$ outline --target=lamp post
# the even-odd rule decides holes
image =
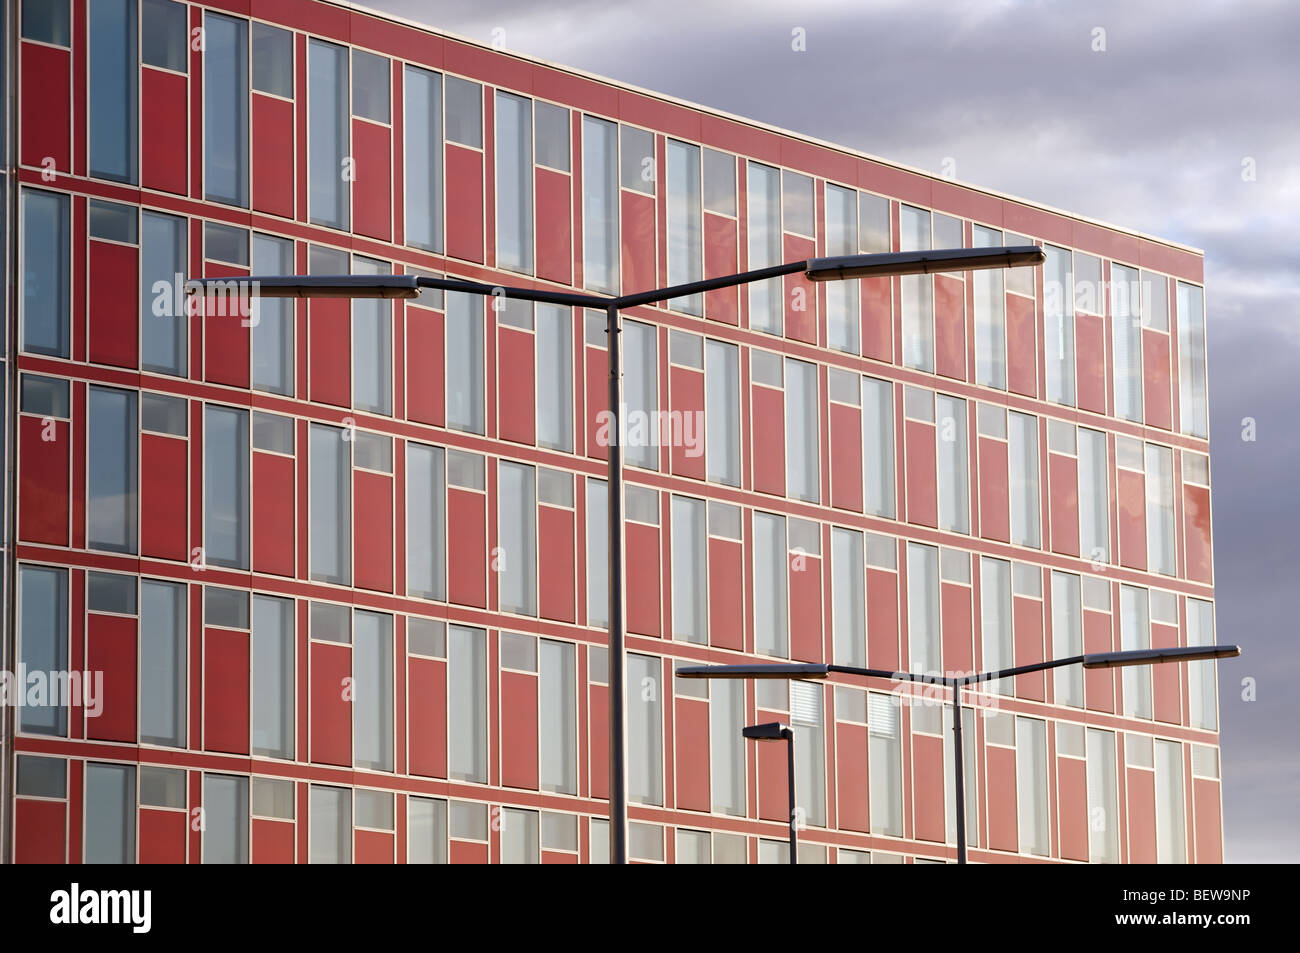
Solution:
[[[998,248],[950,249],[813,258],[654,290],[618,296],[501,285],[420,275],[260,276],[192,279],[184,284],[187,295],[211,294],[256,297],[416,298],[426,288],[604,311],[606,316],[609,413],[613,414],[608,451],[609,737],[610,863],[627,863],[626,719],[623,496],[621,312],[628,308],[659,303],[682,297],[801,273],[812,282],[884,276],[1037,266],[1045,260],[1045,252],[1037,245]]]
[[[834,673],[944,685],[952,690],[954,746],[954,800],[956,820],[957,862],[964,865],[967,861],[965,814],[961,694],[966,686],[1080,663],[1085,669],[1108,668],[1217,659],[1239,656],[1242,652],[1237,645],[1210,645],[1093,653],[1035,663],[994,671],[945,676],[934,674],[908,673],[823,663],[760,663],[754,664],[687,666],[676,669],[675,676],[685,678],[769,679],[825,679]]]
[[[771,722],[747,727],[741,731],[744,738],[760,741],[775,741],[784,740],[787,744],[788,802],[789,832],[789,864],[797,864],[797,832],[796,811],[794,733],[790,726],[780,722]]]

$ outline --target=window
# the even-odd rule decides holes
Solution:
[[[1043,246],[1046,256],[1044,267],[1044,350],[1047,400],[1073,407],[1075,405],[1074,321],[1071,254],[1069,250],[1047,244]]]
[[[252,743],[254,756],[292,759],[294,752],[293,722],[294,718],[294,616],[292,600],[256,594],[252,598]]]
[[[347,47],[310,38],[307,45],[308,121],[309,154],[308,159],[308,201],[310,222],[346,230],[350,221],[349,183],[352,170],[345,167],[349,150],[349,68]]]
[[[745,750],[742,732],[744,725],[744,685],[742,681],[721,679],[709,682],[710,780],[711,802],[714,811],[736,816],[744,816],[746,812],[745,785]]]
[[[938,529],[961,533],[969,533],[969,456],[967,450],[967,424],[966,401],[940,394],[936,398],[938,503]]]
[[[142,210],[140,225],[141,283],[141,365],[143,370],[184,377],[187,367],[187,316],[184,297],[179,286],[188,270],[187,252],[186,218]],[[277,299],[253,298],[263,318],[281,307]],[[262,269],[261,273],[286,273],[292,269],[277,268],[273,270]],[[259,348],[254,348],[254,368],[256,373]],[[256,342],[259,329],[255,327],[253,333]]]
[[[446,599],[446,510],[444,449],[407,442],[407,535],[407,588],[410,595],[442,601]]]
[[[22,38],[64,47],[70,46],[70,23],[69,4],[64,0],[22,0],[21,12],[22,28]]]
[[[310,788],[309,813],[309,863],[332,864],[350,864],[352,860],[352,789],[312,784]]]
[[[143,743],[183,748],[186,737],[187,638],[186,588],[181,584],[144,579],[140,583],[140,663],[139,736]]]
[[[534,105],[536,164],[566,173],[570,171],[570,128],[569,111],[565,108],[541,101],[536,101]]]
[[[249,862],[249,782],[247,777],[205,773],[203,788],[203,862],[210,864],[245,864]]]
[[[628,794],[632,801],[654,805],[662,805],[662,713],[660,663],[658,658],[629,653],[626,660],[627,684],[630,688],[627,694],[628,762]]]
[[[890,233],[889,201],[883,197],[864,192],[858,192],[859,253],[883,253],[891,250]]]
[[[249,411],[209,404],[205,411],[204,489],[205,493],[205,561],[217,565],[245,569],[249,568]]]
[[[976,383],[1002,390],[1006,390],[1006,349],[1004,272],[1000,269],[974,271],[973,276],[973,299],[974,303]],[[1002,232],[974,224],[973,229],[973,248],[993,248],[1003,245]]]
[[[903,362],[906,366],[929,372],[934,371],[934,342],[933,281],[931,275],[912,275],[901,278],[901,299],[903,342]],[[927,210],[900,204],[900,251],[930,250],[931,246],[930,225],[930,214]]]
[[[1202,438],[1208,438],[1207,419],[1207,399],[1206,358],[1203,289],[1180,281],[1177,285],[1177,301],[1180,429],[1183,433]]]
[[[407,798],[408,821],[407,826],[407,862],[411,864],[446,864],[448,860],[448,828],[447,801],[440,799],[411,796]]]
[[[583,274],[586,289],[614,294],[618,291],[620,266],[619,253],[619,193],[617,177],[617,128],[614,123],[584,115],[582,122],[583,169],[582,174],[583,202]]]
[[[864,501],[867,514],[893,519],[895,515],[895,490],[893,386],[890,382],[869,377],[862,377]]]
[[[314,580],[349,585],[351,580],[351,475],[350,444],[345,430],[312,423],[309,429],[310,509],[310,577]]]
[[[479,434],[484,433],[484,314],[482,297],[458,292],[446,292],[446,415],[448,428]]]
[[[203,84],[204,106],[204,187],[206,199],[242,207],[249,206],[249,116],[248,21],[207,11],[204,18],[204,73]],[[322,145],[317,126],[313,122],[311,130],[313,147]],[[336,180],[341,173],[341,166],[336,163],[333,170]],[[314,85],[311,91],[313,101],[319,92]]]
[[[1089,860],[1093,863],[1119,863],[1117,790],[1114,733],[1089,727],[1086,731],[1086,776],[1089,840]]]
[[[1034,416],[1008,411],[1008,437],[1010,508],[1010,540],[1012,544],[1036,548],[1040,546],[1038,442],[1037,420]]]
[[[137,813],[135,767],[128,765],[102,763],[90,761],[85,764],[85,809],[84,862],[88,864],[130,864],[136,862],[135,819]]]
[[[826,826],[826,777],[823,708],[823,691],[820,684],[791,680],[790,685],[790,713],[796,751],[796,809],[802,811],[802,819],[811,826],[822,827]]]
[[[137,552],[137,461],[138,435],[137,392],[92,386],[89,390],[88,412],[87,513],[87,542],[89,547],[132,554]]]
[[[17,758],[16,768],[17,776],[17,796],[56,798],[62,799],[67,797],[67,767],[65,759],[19,754]]]
[[[568,794],[577,794],[577,736],[575,647],[572,643],[542,639],[539,643],[539,726],[540,748],[539,782],[542,790]]]
[[[1014,663],[1011,608],[1010,563],[1003,560],[980,557],[982,668],[988,672],[1012,667]],[[1012,681],[1004,679],[989,682],[989,690],[1007,696],[1012,693]]]
[[[1147,443],[1145,447],[1145,469],[1146,521],[1148,550],[1147,571],[1173,576],[1176,572],[1173,466],[1173,453],[1171,449]]]
[[[353,406],[357,409],[387,416],[392,414],[392,372],[393,350],[391,336],[393,317],[392,300],[379,298],[359,298],[352,301],[352,334]],[[389,263],[354,255],[352,272],[359,275],[389,275],[392,269]]]
[[[870,825],[872,833],[899,836],[903,833],[901,740],[898,695],[870,692],[868,696],[869,791]]]
[[[915,673],[938,673],[942,671],[942,655],[940,622],[938,552],[937,547],[909,542],[907,546],[909,659],[911,671]]]
[[[137,142],[138,105],[137,80],[139,69],[137,50],[138,21],[135,0],[97,0],[89,6],[89,73],[88,77],[89,171],[92,176],[133,184],[138,181]],[[220,24],[209,23],[209,37],[206,57],[212,64],[208,72],[208,81],[221,85],[225,35]],[[243,22],[217,17],[234,25]]]
[[[255,90],[288,99],[293,99],[294,73],[294,39],[292,31],[253,21],[251,39],[252,61],[252,86]]]
[[[707,643],[708,634],[706,512],[705,501],[673,495],[672,500],[672,591],[673,639],[703,644]]]
[[[251,323],[252,389],[290,396],[294,393],[294,310],[292,299],[255,297],[250,300],[255,315]],[[252,237],[252,269],[254,274],[265,275],[293,274],[294,270],[294,244],[292,240],[254,233]],[[361,347],[360,335],[353,347]],[[357,273],[368,273],[359,267]]]
[[[1053,658],[1060,659],[1083,655],[1080,579],[1077,575],[1052,570],[1051,577],[1052,632]],[[1080,708],[1084,707],[1084,674],[1080,665],[1061,666],[1054,670],[1054,699],[1056,704]]]
[[[1194,727],[1209,730],[1218,730],[1217,701],[1216,663],[1212,660],[1188,662],[1190,724]],[[1189,598],[1186,600],[1187,622],[1186,644],[1190,646],[1208,646],[1214,644],[1214,608],[1211,602]]]
[[[538,811],[503,808],[500,817],[501,843],[501,864],[540,864],[538,818]]]
[[[864,565],[862,532],[834,527],[831,530],[831,542],[833,658],[836,663],[861,667],[866,666]]]
[[[973,708],[962,707],[962,729],[964,777],[965,823],[967,842],[969,846],[978,846],[979,784],[969,779],[977,778],[977,766],[975,712]],[[953,731],[952,708],[944,704],[940,717],[943,747],[946,842],[955,846],[956,840],[956,823],[954,782]]]
[[[827,322],[827,342],[829,347],[854,354],[860,353],[859,286],[857,280],[827,282],[825,286]],[[825,190],[826,256],[852,255],[857,253],[857,196],[855,191],[827,183]]]
[[[623,324],[624,352],[624,396],[626,419],[623,424],[627,436],[618,435],[618,439],[624,439],[624,455],[627,463],[652,470],[658,469],[659,448],[657,420],[658,372],[657,331],[654,326],[626,320]]]
[[[391,615],[361,610],[356,610],[354,620],[353,667],[353,741],[354,763],[355,767],[391,772],[394,768],[393,661],[393,624]]]
[[[496,223],[497,263],[499,267],[525,274],[533,273],[533,153],[532,100],[498,90],[496,97]]]
[[[382,123],[388,123],[390,119],[389,89],[391,68],[388,58],[358,49],[352,49],[352,115]]]
[[[1048,800],[1046,722],[1034,718],[1015,717],[1018,828],[1020,851],[1046,857],[1050,852],[1048,821]]]
[[[778,169],[750,161],[747,168],[748,254],[748,268],[752,270],[781,264],[783,254],[781,220],[781,178]],[[778,335],[783,331],[783,279],[777,278],[748,284],[750,328]]]
[[[70,196],[25,188],[21,192],[22,220],[22,350],[57,357],[69,357],[70,297]]]
[[[477,149],[482,147],[482,122],[483,90],[480,84],[455,77],[445,77],[446,128],[447,140]]]
[[[668,285],[675,285],[698,281],[703,278],[703,263],[701,229],[701,180],[700,147],[669,138],[666,143],[667,183],[667,253]],[[669,301],[669,307],[689,314],[702,315],[702,295],[697,293]]]
[[[1116,263],[1111,264],[1111,302],[1115,412],[1116,416],[1141,423],[1143,419],[1142,331],[1140,316],[1141,308],[1138,270]]]
[[[140,799],[140,807],[186,808],[186,774],[185,770],[156,767],[141,766],[139,779]]]
[[[587,571],[586,589],[587,601],[587,621],[590,626],[608,628],[609,597],[608,590],[608,532],[607,485],[604,481],[588,477],[586,481],[586,537]]]
[[[792,498],[816,503],[819,499],[819,447],[817,365],[786,357],[785,364],[785,395],[786,471],[787,495]]]
[[[485,632],[481,629],[450,625],[448,635],[448,688],[449,734],[448,767],[450,779],[487,783],[487,700]]]
[[[708,480],[732,486],[740,486],[740,444],[738,346],[707,339],[704,344],[705,378],[705,422],[706,468]]]
[[[1125,651],[1150,648],[1150,636],[1148,606],[1148,590],[1133,586],[1120,585],[1121,649]],[[1151,666],[1129,666],[1122,669],[1123,693],[1123,713],[1127,716],[1148,719],[1152,718]]]
[[[1077,431],[1079,485],[1080,555],[1095,564],[1109,563],[1109,517],[1108,472],[1106,437],[1103,432],[1080,427]]]
[[[754,511],[753,516],[754,542],[754,616],[756,644],[755,649],[758,654],[788,658],[788,615],[787,611],[788,563],[785,517]]]
[[[499,599],[501,610],[527,615],[537,615],[537,560],[535,471],[533,467],[501,460],[499,467],[498,535],[500,552],[497,568]]]
[[[406,64],[404,68],[404,101],[405,240],[407,244],[440,253],[443,245],[442,217],[443,213],[443,111],[441,74]]]
[[[1154,743],[1157,863],[1186,863],[1186,838],[1184,824],[1183,759],[1181,743],[1156,739]]]
[[[573,451],[574,412],[573,407],[573,349],[572,344],[573,322],[572,308],[538,302],[535,308],[535,335],[537,378],[536,392],[537,424],[536,440],[540,446],[568,453]]]
[[[29,672],[59,673],[68,670],[68,586],[66,570],[40,566],[23,565],[19,569],[19,662]],[[67,735],[67,708],[60,703],[42,706],[24,705],[18,709],[18,727],[21,732],[61,736]]]

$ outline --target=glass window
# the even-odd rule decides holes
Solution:
[[[1146,519],[1148,550],[1147,571],[1173,576],[1176,572],[1174,501],[1173,468],[1173,457],[1171,448],[1145,444],[1145,471]]]
[[[249,264],[249,234],[247,229],[228,225],[208,220],[204,225],[204,255],[207,260],[246,266]],[[334,253],[344,255],[344,263],[338,271],[346,271],[346,257],[344,253]],[[313,247],[313,254],[318,250]]]
[[[778,169],[750,161],[747,168],[748,268],[752,270],[781,264],[783,255],[781,224],[781,178]],[[778,335],[782,333],[784,312],[782,278],[748,283],[750,328]]]
[[[387,416],[392,414],[392,371],[393,353],[392,340],[393,306],[391,300],[379,298],[357,298],[351,302],[352,320],[353,405],[358,409]],[[354,255],[352,270],[357,275],[386,275],[391,273],[391,266],[385,262]]]
[[[626,661],[628,714],[627,718],[628,738],[628,793],[631,801],[660,806],[663,802],[662,702],[661,691],[660,662],[658,658],[629,653]]]
[[[315,580],[349,585],[351,578],[351,473],[350,444],[343,429],[313,424],[309,428],[310,507],[310,577]]]
[[[137,144],[138,103],[137,82],[139,67],[137,52],[138,23],[135,0],[97,0],[89,6],[89,78],[89,171],[92,176],[134,184],[138,179]],[[207,81],[222,85],[224,58],[230,51],[224,44],[223,24],[215,24],[209,19],[209,36],[205,60],[210,63]],[[244,22],[216,17],[233,25]]]
[[[1121,649],[1125,651],[1150,648],[1150,636],[1148,606],[1148,590],[1128,585],[1120,585]],[[1124,703],[1122,712],[1127,716],[1149,719],[1152,717],[1151,666],[1129,666],[1122,669]]]
[[[541,790],[569,794],[577,793],[577,743],[575,646],[570,643],[542,639],[539,643],[539,722],[540,756],[539,777]]]
[[[87,542],[89,547],[127,553],[137,553],[137,507],[138,493],[137,470],[138,434],[137,392],[91,386],[89,390],[87,486],[88,503],[87,518]]]
[[[20,409],[23,413],[67,419],[70,415],[69,380],[49,378],[24,373],[21,379]]]
[[[136,811],[136,788],[135,767],[128,765],[91,762],[85,764],[85,809],[84,862],[88,864],[130,864],[136,862],[135,824]]]
[[[393,630],[392,615],[356,610],[354,621],[353,676],[353,749],[355,767],[392,772],[394,766],[393,649]]]
[[[177,376],[185,376],[187,367],[187,308],[179,286],[188,270],[186,218],[144,211],[140,221],[141,287],[141,365],[143,370]],[[278,299],[255,298],[253,306],[260,308],[263,316],[275,309],[270,303]],[[274,273],[288,273],[278,268]],[[255,369],[257,355],[254,351]]]
[[[448,770],[451,779],[487,783],[487,701],[485,632],[481,629],[450,625],[448,636],[448,691],[449,733]]]
[[[825,286],[827,322],[827,342],[829,347],[854,354],[860,353],[860,332],[858,291],[860,283],[852,280],[827,282]],[[857,198],[856,191],[827,183],[825,191],[826,256],[850,255],[857,253]]]
[[[1116,416],[1139,422],[1143,420],[1142,331],[1140,316],[1140,287],[1137,269],[1111,263],[1111,305],[1115,412]]]
[[[708,630],[706,531],[706,513],[704,501],[673,495],[672,500],[672,605],[673,639],[703,644],[707,642]]]
[[[1109,525],[1108,470],[1105,433],[1080,427],[1077,432],[1079,479],[1080,539],[1080,554],[1095,564],[1109,563]]]
[[[802,812],[802,819],[811,826],[822,827],[826,826],[826,776],[822,686],[817,683],[790,681],[791,724],[797,753],[796,760],[796,810]]]
[[[249,120],[248,21],[207,11],[204,18],[204,139],[204,186],[206,199],[242,207],[249,205]],[[311,131],[314,150],[322,145],[318,128],[313,122]],[[335,162],[332,173],[338,178],[341,166]],[[318,89],[312,86],[312,100],[316,98]]]
[[[88,229],[90,237],[128,244],[137,244],[137,207],[90,198],[88,212]]]
[[[835,663],[862,667],[866,666],[864,565],[862,532],[834,527],[831,531],[832,606],[833,652]]]
[[[446,120],[446,133],[449,141],[476,148],[482,148],[482,121],[483,93],[480,84],[449,75],[445,80]]]
[[[145,579],[140,581],[140,696],[139,703],[140,739],[143,743],[183,748],[186,737],[187,638],[186,595],[185,585]]]
[[[909,542],[907,546],[909,659],[911,672],[936,673],[942,670],[939,592],[938,551],[936,547]]]
[[[668,285],[677,285],[701,280],[703,276],[701,225],[701,180],[700,147],[668,138],[666,148],[667,176],[667,252]],[[669,307],[690,314],[701,315],[703,296],[697,293],[669,301]]]
[[[1017,796],[1019,843],[1021,851],[1045,857],[1050,853],[1048,821],[1048,801],[1046,723],[1038,719],[1016,717],[1016,738]]]
[[[583,171],[582,175],[583,209],[584,287],[590,290],[616,294],[619,286],[619,210],[617,173],[616,166],[618,150],[615,123],[584,115],[582,122]]]
[[[659,455],[657,417],[658,378],[657,329],[653,326],[633,321],[625,321],[623,327],[624,347],[624,397],[626,413],[625,459],[630,464],[654,470],[658,468]]]
[[[1086,731],[1086,762],[1089,839],[1089,860],[1094,863],[1119,863],[1118,835],[1119,823],[1114,733],[1089,727]]]
[[[205,414],[205,451],[204,455],[205,481],[205,560],[216,565],[249,568],[249,411],[208,404]]]
[[[256,90],[291,99],[293,95],[294,75],[294,44],[292,31],[253,21],[251,39],[252,61],[252,87]]]
[[[16,791],[19,796],[62,798],[67,797],[67,768],[66,759],[19,754],[16,761],[17,777]]]
[[[744,683],[739,680],[713,680],[708,686],[710,694],[710,779],[711,803],[714,811],[737,816],[744,816],[746,812],[745,785],[745,752],[742,731],[744,724]]]
[[[481,296],[448,291],[446,295],[447,383],[447,426],[452,429],[480,434],[484,433],[484,353],[483,300]]]
[[[537,406],[537,445],[568,453],[573,451],[573,349],[572,344],[573,322],[572,308],[538,302],[535,311],[536,324]]]
[[[953,724],[951,707],[945,705],[941,710],[941,728],[943,739],[944,789],[945,795],[946,843],[956,845],[956,819],[954,790]],[[963,707],[962,714],[964,778],[971,779],[977,776],[975,709]],[[966,833],[968,846],[978,846],[978,812],[979,784],[968,781],[964,785]]]
[[[69,3],[65,0],[22,0],[21,14],[22,18],[22,30],[21,34],[23,38],[65,47],[70,46],[70,24]]]
[[[869,791],[870,825],[872,833],[901,836],[903,831],[901,741],[901,729],[898,695],[871,692],[868,696]]]
[[[901,299],[903,342],[903,363],[907,366],[929,372],[934,370],[934,344],[933,281],[931,275],[910,275],[901,278]],[[900,251],[930,250],[931,246],[930,227],[930,214],[927,210],[905,205],[900,205]]]
[[[1102,287],[1102,264],[1100,258],[1075,251],[1073,258],[1074,269],[1073,274],[1074,310],[1097,315],[1102,315],[1104,308],[1104,291]]]
[[[509,808],[503,808],[500,817],[501,845],[501,864],[540,864],[538,820],[538,813],[534,811]]]
[[[67,672],[68,646],[68,611],[67,570],[25,565],[19,568],[19,662],[29,672]],[[18,728],[23,732],[61,736],[67,735],[67,708],[60,703],[40,706],[24,705],[18,709]]]
[[[408,821],[407,832],[407,862],[411,864],[444,864],[448,862],[448,828],[447,801],[439,799],[409,796],[407,800]]]
[[[708,832],[687,830],[679,828],[676,833],[676,846],[675,863],[680,864],[707,864],[711,863],[710,836]]]
[[[1010,503],[1010,540],[1012,544],[1036,548],[1040,546],[1040,529],[1038,479],[1039,475],[1037,417],[1012,411],[1008,411],[1008,440]]]
[[[707,339],[704,344],[706,393],[705,398],[706,463],[707,479],[735,487],[740,485],[740,444],[738,346]]]
[[[294,754],[294,616],[292,600],[255,594],[252,600],[252,736],[253,754],[257,756],[292,759]]]
[[[348,94],[349,84],[348,51],[346,47],[314,39],[308,39],[308,136],[310,144],[308,160],[308,194],[310,222],[347,230],[350,221],[349,184],[352,174],[349,159],[349,125]]]
[[[446,566],[445,543],[446,537],[445,462],[443,449],[410,442],[407,446],[407,588],[411,595],[442,601],[446,599]]]
[[[785,412],[787,495],[792,498],[816,503],[819,499],[819,449],[817,365],[786,357],[785,364]]]
[[[69,357],[70,297],[69,243],[70,239],[70,198],[66,195],[24,188],[21,195],[22,211],[22,350],[59,357]]]
[[[813,181],[809,176],[786,170],[782,172],[782,201],[783,223],[785,231],[791,232],[811,237],[815,235],[814,222],[814,196]]]
[[[703,200],[704,208],[712,212],[729,216],[736,216],[736,162],[732,155],[706,148],[703,151]]]
[[[753,515],[754,537],[754,585],[756,648],[758,654],[788,658],[787,636],[788,630],[787,595],[788,579],[785,517],[755,511]]]
[[[1183,759],[1181,743],[1156,739],[1154,743],[1157,863],[1186,863],[1186,839],[1184,823]]]
[[[859,249],[860,253],[884,253],[891,251],[889,209],[889,201],[883,197],[864,192],[858,192]]]
[[[209,864],[245,864],[249,862],[249,782],[247,777],[217,774],[205,774],[203,788],[203,862]]]
[[[1069,658],[1083,654],[1080,582],[1078,575],[1053,570],[1051,577],[1053,659]],[[1054,699],[1056,704],[1082,708],[1084,704],[1084,674],[1080,665],[1058,667],[1054,672]]]
[[[384,123],[388,123],[390,118],[389,97],[390,62],[387,58],[359,49],[352,49],[352,115]]]
[[[1074,326],[1071,254],[1069,250],[1048,244],[1043,246],[1047,257],[1044,266],[1044,349],[1047,400],[1070,406],[1075,404]]]
[[[1169,326],[1168,281],[1165,276],[1142,270],[1141,275],[1141,318],[1142,326],[1156,330],[1168,332]]]
[[[1177,286],[1177,301],[1180,428],[1183,433],[1204,438],[1208,437],[1205,329],[1203,298],[1203,289],[1180,281]]]
[[[1010,668],[1014,663],[1011,610],[1010,563],[1003,560],[980,557],[982,666],[987,672]],[[1005,695],[1012,694],[1012,681],[1003,679],[990,682],[990,690]]]
[[[437,252],[442,252],[443,177],[442,86],[441,74],[406,64],[404,68],[404,140],[405,240],[407,244]]]
[[[620,125],[620,150],[621,186],[653,195],[655,191],[656,173],[655,165],[654,134],[646,130],[626,125]]]
[[[498,535],[500,551],[496,564],[500,605],[502,610],[525,615],[537,615],[537,561],[535,472],[534,467],[502,461],[499,465]]]
[[[608,529],[607,486],[605,481],[587,477],[586,484],[587,621],[590,626],[608,628],[609,599],[608,588]]]
[[[534,101],[536,163],[540,165],[565,172],[570,172],[570,128],[569,111],[565,108],[541,101]]]
[[[533,273],[533,161],[532,100],[498,90],[496,98],[496,226],[497,262],[499,267],[526,274]]]
[[[1006,390],[1006,348],[1004,274],[1001,269],[987,269],[973,272],[976,384]],[[1003,244],[1001,231],[973,225],[973,246],[977,248],[999,247]]]
[[[1216,664],[1212,659],[1188,663],[1190,724],[1194,727],[1210,730],[1218,730]],[[1214,644],[1214,608],[1211,602],[1190,598],[1186,600],[1187,614],[1187,646],[1208,646]]]
[[[966,401],[940,394],[936,396],[937,449],[938,457],[938,525],[940,529],[960,533],[969,533],[969,494]]]
[[[864,499],[867,514],[893,519],[895,515],[895,489],[893,385],[889,382],[865,376],[862,381],[863,444],[864,474]]]
[[[252,317],[251,324],[252,389],[291,396],[294,391],[294,309],[292,299],[255,297],[251,299]],[[255,233],[252,237],[252,270],[255,275],[286,275],[295,272],[293,240]]]
[[[141,41],[142,59],[145,64],[185,73],[188,42],[188,8],[185,4],[168,0],[142,0],[141,13]]]
[[[336,864],[350,864],[352,860],[352,789],[312,784],[310,788],[309,813],[309,863]]]

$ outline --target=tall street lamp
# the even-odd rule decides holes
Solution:
[[[609,412],[613,415],[608,452],[609,733],[610,863],[627,863],[626,729],[623,498],[622,399],[621,312],[628,308],[653,304],[687,296],[802,273],[807,280],[815,282],[872,277],[1037,266],[1045,260],[1045,252],[1036,245],[997,248],[946,249],[815,258],[638,293],[616,296],[512,286],[418,275],[258,276],[195,279],[184,284],[187,295],[220,295],[229,297],[270,297],[415,298],[426,288],[605,311],[606,317]]]
[[[945,676],[934,674],[899,672],[833,664],[809,663],[768,663],[725,665],[687,666],[676,669],[675,676],[685,678],[763,679],[824,679],[834,673],[944,685],[952,690],[954,749],[954,800],[956,820],[957,862],[963,864],[967,862],[961,698],[963,688],[970,685],[1081,663],[1085,669],[1105,668],[1217,659],[1240,656],[1241,648],[1235,645],[1212,645],[1135,650],[1086,654],[993,671]]]
[[[760,741],[786,741],[787,747],[788,802],[789,832],[789,864],[797,864],[797,828],[796,811],[794,733],[790,726],[780,722],[770,722],[743,728],[742,734],[744,738]]]

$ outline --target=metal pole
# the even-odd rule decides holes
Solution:
[[[966,824],[964,797],[964,756],[962,726],[962,705],[961,700],[962,682],[959,678],[952,681],[953,693],[953,702],[955,781],[955,801],[957,856],[957,864],[967,864]]]
[[[624,632],[624,556],[621,409],[623,399],[620,312],[613,303],[606,307],[607,321],[608,399],[612,422],[608,443],[608,481],[607,485],[609,632],[608,657],[609,699],[609,847],[611,864],[627,864],[626,719],[626,666]]]
[[[789,864],[797,864],[797,822],[795,780],[795,746],[793,730],[787,727],[784,732],[787,741],[788,761],[788,798],[789,820]]]

